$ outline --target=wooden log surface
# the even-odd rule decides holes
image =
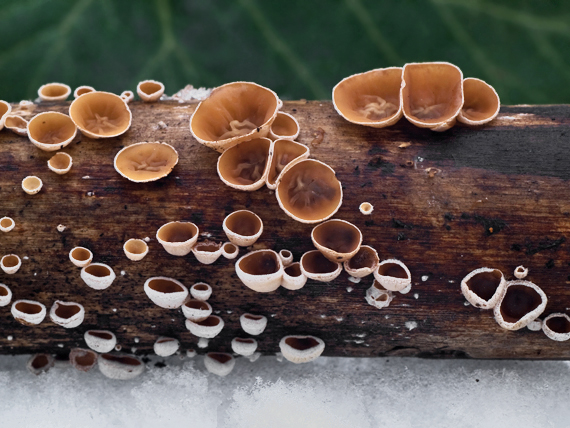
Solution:
[[[363,296],[373,280],[371,275],[355,285],[345,272],[331,284],[308,281],[304,288],[295,292],[281,288],[267,295],[247,289],[235,275],[234,262],[222,258],[210,266],[199,264],[193,256],[177,257],[167,254],[155,239],[156,229],[170,220],[191,220],[215,240],[226,241],[221,226],[224,217],[233,210],[248,208],[261,215],[265,230],[256,248],[291,249],[296,259],[313,247],[310,238],[311,226],[293,221],[279,209],[273,191],[240,192],[223,185],[216,174],[217,153],[196,143],[187,127],[196,103],[161,102],[154,104],[132,103],[133,125],[123,137],[95,141],[79,134],[64,151],[73,156],[73,169],[61,177],[48,170],[46,162],[54,154],[37,150],[29,141],[6,130],[0,132],[0,216],[11,216],[16,222],[15,230],[0,235],[0,254],[16,253],[23,259],[21,268],[14,276],[0,272],[0,281],[12,289],[15,299],[37,299],[49,309],[55,300],[74,301],[85,305],[86,315],[83,325],[67,330],[46,319],[37,327],[26,327],[13,320],[9,305],[0,309],[0,353],[63,352],[77,346],[84,347],[83,332],[93,328],[114,330],[123,350],[149,354],[158,335],[178,337],[184,349],[231,351],[230,340],[243,334],[238,319],[244,311],[267,315],[268,329],[258,338],[260,352],[277,353],[280,338],[289,334],[313,334],[326,342],[325,356],[393,356],[556,359],[570,358],[570,342],[553,342],[541,332],[501,330],[490,312],[466,306],[458,284],[473,269],[485,266],[501,269],[508,279],[520,264],[530,268],[529,279],[543,288],[549,299],[545,314],[570,310],[570,186],[570,106],[504,106],[499,117],[486,127],[470,128],[459,124],[442,134],[414,127],[404,120],[384,130],[357,126],[344,121],[328,102],[285,101],[283,110],[294,115],[302,126],[299,141],[310,145],[312,157],[332,165],[344,187],[344,202],[336,216],[360,226],[366,243],[376,248],[381,258],[399,258],[412,270],[413,288],[407,295],[397,294],[389,307],[380,310],[368,305]],[[212,285],[214,292],[209,302],[226,323],[222,332],[203,349],[197,349],[198,339],[185,329],[182,312],[156,307],[142,291],[145,278],[163,275],[176,278],[188,286],[202,280]],[[139,141],[167,141],[180,152],[180,162],[169,176],[151,184],[130,183],[113,169],[113,158],[120,148]],[[118,276],[111,287],[101,292],[87,287],[68,258],[68,251],[78,244],[92,249],[95,261],[109,264]],[[122,250],[123,243],[131,237],[150,238],[150,252],[142,262],[128,261]],[[45,186],[37,196],[26,195],[19,184],[26,175],[39,175]],[[67,112],[69,103],[40,104],[34,113],[49,110]],[[363,200],[374,204],[373,215],[364,217],[357,208]],[[320,143],[312,144],[318,135],[323,137]]]

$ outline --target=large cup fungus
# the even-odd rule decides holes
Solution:
[[[316,248],[328,259],[334,262],[344,262],[352,258],[358,251],[362,242],[362,232],[354,225],[346,221],[337,219],[333,219],[320,224],[314,227],[311,234],[311,238]]]
[[[114,161],[114,167],[119,174],[131,181],[139,183],[154,181],[167,176],[177,164],[179,157],[177,152],[170,144],[158,142],[141,142],[126,147],[120,150],[116,155]]]
[[[258,250],[249,253],[243,256],[236,262],[235,267],[237,275],[244,284],[249,288],[258,292],[270,292],[275,290],[280,286],[283,273],[283,267],[280,259],[277,253],[271,250]]]
[[[128,259],[134,261],[139,261],[143,259],[147,255],[149,250],[148,245],[144,240],[131,238],[124,243],[123,248],[125,254]]]
[[[69,253],[69,258],[72,263],[76,266],[82,268],[90,264],[93,258],[93,253],[89,249],[82,247],[74,247]]]
[[[58,152],[47,161],[48,168],[52,171],[59,175],[63,175],[70,171],[72,164],[72,157],[68,154],[64,152]]]
[[[30,195],[34,195],[38,193],[42,189],[43,185],[42,181],[39,177],[35,176],[26,176],[21,183],[22,188],[24,192]]]
[[[3,271],[7,274],[14,274],[18,271],[21,266],[21,261],[20,257],[14,254],[10,254],[8,255],[4,255],[0,260],[0,266]]]

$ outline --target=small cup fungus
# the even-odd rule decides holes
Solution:
[[[232,349],[236,354],[244,356],[249,356],[253,355],[257,348],[258,344],[256,340],[252,338],[234,338],[231,342]]]
[[[58,152],[47,161],[48,168],[52,171],[59,175],[63,175],[70,171],[72,164],[72,157],[68,154],[64,152]]]
[[[297,139],[299,134],[300,128],[299,124],[295,117],[290,114],[280,111],[279,111],[275,119],[271,125],[269,134],[272,139],[276,140],[280,139],[293,140]]]
[[[116,137],[126,132],[131,127],[132,116],[131,112],[127,105],[122,98],[114,94],[106,92],[95,91],[82,95],[73,101],[69,109],[70,117],[83,134],[93,139]]]
[[[74,247],[69,253],[69,258],[72,263],[76,266],[82,268],[90,264],[93,258],[93,253],[89,249],[82,247]]]
[[[165,87],[163,83],[153,80],[146,80],[138,83],[137,88],[137,93],[143,102],[154,102],[158,101],[165,91]]]
[[[90,287],[97,290],[103,290],[109,287],[113,282],[116,277],[114,272],[111,267],[105,264],[101,263],[92,263],[82,268],[80,275],[84,282]]]
[[[9,217],[4,217],[0,219],[0,231],[5,232],[9,232],[14,229],[15,225],[15,223],[13,219]]]
[[[276,195],[279,205],[289,217],[303,223],[316,223],[324,221],[334,215],[341,206],[343,197],[341,184],[336,177],[334,170],[323,162],[311,159],[306,159],[295,164],[281,175],[276,191]]]
[[[565,341],[570,339],[570,318],[568,315],[561,313],[553,313],[548,316],[543,320],[542,325],[542,329],[546,336],[553,340],[558,341]]]
[[[525,279],[528,274],[529,269],[524,267],[524,266],[521,265],[517,267],[514,272],[514,276],[518,279]]]
[[[80,86],[75,89],[73,94],[74,98],[78,98],[78,97],[87,93],[94,92],[96,91],[95,88],[91,87],[92,86],[82,85],[84,86]]]
[[[484,267],[475,270],[468,274],[461,282],[461,290],[464,296],[469,303],[478,308],[485,309],[492,309],[496,305],[503,293],[506,285],[506,281],[501,271],[497,269],[493,269]]]
[[[305,253],[301,258],[300,263],[300,267],[302,274],[311,279],[322,282],[330,282],[339,276],[342,271],[342,266],[340,263],[331,261],[324,256],[319,250],[313,250]]]
[[[50,317],[52,322],[65,328],[74,328],[78,326],[83,322],[85,314],[85,308],[80,304],[72,302],[65,302],[57,300],[52,306],[50,312]]]
[[[205,319],[201,321],[193,321],[189,319],[186,319],[185,325],[188,330],[194,335],[200,338],[209,339],[213,338],[220,333],[224,326],[224,321],[218,316],[214,315],[210,315]]]
[[[307,278],[303,273],[300,266],[300,262],[296,262],[289,265],[285,267],[282,279],[281,286],[289,290],[297,290],[301,288],[306,284]]]
[[[286,267],[290,265],[293,261],[293,255],[289,250],[281,249],[278,254],[284,267]]]
[[[123,91],[120,96],[123,101],[127,104],[134,100],[134,94],[132,91],[128,90],[127,91]]]
[[[144,240],[131,238],[124,243],[123,248],[125,254],[128,259],[134,261],[139,261],[143,259],[147,255],[149,250],[148,245]]]
[[[49,111],[34,116],[29,122],[27,128],[29,140],[37,147],[45,151],[53,151],[61,149],[70,144],[77,134],[77,127],[68,115],[57,112]]]
[[[33,354],[29,359],[26,365],[26,367],[32,374],[37,375],[47,371],[55,365],[55,359],[51,355],[47,354]]]
[[[375,279],[371,287],[367,289],[365,299],[367,303],[379,309],[389,306],[389,305],[393,299],[393,295],[392,291],[386,289]]]
[[[300,161],[308,158],[310,154],[310,151],[308,147],[300,143],[285,139],[280,139],[273,142],[272,147],[273,154],[271,160],[268,173],[266,180],[266,184],[268,188],[273,190],[276,188],[281,175],[284,171]]]
[[[146,280],[144,284],[144,291],[153,303],[163,308],[170,309],[175,309],[180,307],[184,303],[188,296],[188,289],[180,282],[172,278],[164,277],[153,277]]]
[[[10,289],[7,285],[3,284],[0,283],[0,307],[2,307],[6,306],[11,302],[12,294],[12,293]]]
[[[236,258],[238,256],[239,252],[239,248],[236,244],[229,242],[227,242],[222,245],[222,256],[227,259],[232,260]]]
[[[160,336],[153,345],[153,349],[156,355],[163,357],[167,357],[172,355],[176,353],[180,347],[180,342],[174,338],[164,337]]]
[[[359,208],[360,212],[364,215],[371,215],[374,209],[373,205],[371,203],[367,202],[364,202],[360,204]]]
[[[5,120],[7,116],[11,113],[12,109],[11,104],[5,101],[1,100],[0,101],[0,130],[2,130],[5,124]]]
[[[271,149],[272,143],[270,139],[266,138],[256,138],[256,139],[245,141],[226,150],[219,156],[217,164],[217,171],[220,178],[226,185],[239,190],[248,191],[253,191],[259,189],[264,185],[268,174],[271,161]]]
[[[482,80],[474,78],[465,78],[463,82],[464,104],[457,118],[461,122],[470,125],[481,125],[489,122],[497,116],[500,110],[500,100],[498,95],[494,88]]]
[[[91,350],[80,348],[73,348],[69,354],[69,359],[72,366],[76,369],[83,372],[87,372],[91,370],[97,363],[98,358],[98,354]]]
[[[375,279],[386,289],[392,291],[405,291],[411,284],[411,273],[404,263],[395,259],[389,259],[381,262],[378,267],[374,272]]]
[[[260,217],[251,211],[245,210],[238,210],[240,211],[235,211],[225,217],[222,226],[224,231],[230,242],[238,246],[245,247],[253,245],[261,235],[263,231],[263,223]]]
[[[131,145],[124,148],[117,153],[114,160],[114,167],[119,174],[131,181],[139,183],[154,181],[167,176],[177,164],[179,158],[178,153],[170,144],[158,142],[142,142]]]
[[[46,307],[40,302],[28,300],[17,300],[12,304],[11,311],[12,314],[17,321],[24,325],[31,326],[40,324],[46,316]]]
[[[296,336],[292,335],[290,336],[286,336],[282,338],[279,344],[282,355],[289,361],[297,364],[309,362],[318,358],[322,353],[324,351],[325,345],[324,341],[319,338],[312,336]]]
[[[84,335],[84,339],[88,347],[95,351],[102,353],[110,352],[116,347],[117,341],[115,334],[109,331],[105,330],[87,330]]]
[[[27,120],[18,115],[13,114],[5,115],[4,123],[5,127],[10,130],[19,135],[24,136],[28,136],[28,129],[27,131],[28,122]]]
[[[30,195],[34,195],[38,193],[42,189],[43,185],[42,181],[39,177],[35,176],[26,176],[22,181],[21,185],[24,192]]]
[[[243,330],[247,333],[253,336],[261,335],[265,329],[267,325],[267,319],[265,316],[246,313],[240,316],[240,324]]]
[[[258,292],[270,292],[275,290],[280,286],[283,273],[283,267],[280,259],[278,255],[275,251],[263,249],[251,252],[243,256],[236,262],[235,267],[237,275],[244,284],[249,288]]]
[[[223,377],[229,374],[233,369],[235,365],[235,359],[231,354],[218,352],[212,352],[205,355],[204,362],[205,366],[208,372]]]
[[[202,321],[209,317],[212,313],[212,306],[205,301],[194,299],[187,299],[185,303],[181,307],[185,318],[197,322]]]
[[[311,238],[316,248],[328,259],[334,262],[344,262],[351,259],[358,251],[362,242],[362,232],[354,225],[346,221],[337,219],[333,219],[320,224],[314,227],[311,234]]]
[[[194,223],[188,222],[173,221],[165,224],[158,229],[156,236],[158,241],[169,254],[177,256],[184,256],[191,252],[192,248],[196,243],[199,235],[199,229]]]
[[[68,85],[60,83],[50,83],[41,86],[38,91],[39,98],[43,101],[64,101],[68,98],[71,93],[71,89]]]
[[[14,274],[18,271],[21,266],[21,260],[18,255],[12,254],[8,254],[10,255],[5,255],[1,258],[0,262],[0,266],[3,271],[7,274]]]
[[[192,285],[190,289],[190,293],[194,299],[201,301],[207,301],[210,297],[212,293],[212,287],[204,282],[199,282]]]
[[[198,242],[192,249],[192,251],[197,260],[201,263],[207,265],[212,264],[221,256],[222,252],[222,243],[215,243],[217,242],[206,240],[208,241]]]
[[[517,330],[523,328],[542,314],[547,304],[547,298],[542,289],[535,284],[531,282],[523,280],[516,280],[514,281],[508,281],[504,292],[494,308],[494,317],[498,324],[503,328],[509,330]]]
[[[98,364],[99,369],[103,375],[111,379],[124,380],[130,380],[140,375],[144,370],[145,364],[135,356],[116,354],[106,354],[99,355]]]
[[[401,89],[401,95],[403,106],[403,114],[410,122],[419,127],[428,128],[434,131],[445,131],[453,126],[464,102],[463,91],[463,76],[461,70],[453,64],[442,62],[434,62],[432,63],[414,63],[406,64],[403,69],[403,81]]]
[[[344,262],[344,269],[349,275],[355,278],[362,278],[372,273],[377,269],[379,262],[379,258],[376,250],[370,246],[362,245],[356,254],[349,260]]]
[[[400,91],[402,80],[402,67],[391,67],[382,69],[377,69],[353,75],[344,79],[335,86],[332,93],[333,105],[337,112],[345,119],[352,123],[378,128],[394,125],[402,116],[402,107]]]
[[[221,86],[213,90],[208,98],[201,102],[196,109],[190,121],[190,129],[193,136],[202,144],[221,152],[241,142],[266,136],[282,104],[276,93],[262,86],[248,82],[233,82]]]

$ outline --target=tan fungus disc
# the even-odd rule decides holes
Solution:
[[[12,110],[11,104],[5,101],[1,100],[0,101],[0,130],[2,130],[5,125],[5,121],[7,117],[8,116],[9,116]]]
[[[12,297],[12,293],[10,289],[7,285],[3,284],[0,283],[0,307],[3,307],[8,305],[11,301]]]
[[[190,293],[194,299],[202,301],[207,301],[211,297],[212,293],[212,288],[208,283],[199,282],[192,285],[190,289]]]
[[[270,139],[266,138],[258,138],[242,142],[226,150],[219,156],[217,164],[217,171],[220,178],[226,185],[239,190],[252,191],[259,189],[264,185],[268,174],[271,161],[271,149],[272,143]]]
[[[88,347],[95,351],[102,353],[111,352],[115,348],[117,341],[115,334],[110,331],[104,330],[87,330],[84,334],[84,339]]]
[[[284,267],[286,267],[293,263],[293,255],[289,250],[283,249],[278,253]]]
[[[146,80],[138,83],[137,88],[137,93],[143,102],[154,102],[158,101],[165,91],[165,87],[163,83],[153,80]]]
[[[176,353],[180,347],[180,342],[174,338],[160,336],[157,340],[153,345],[153,349],[156,355],[163,357],[167,357],[172,355]]]
[[[91,288],[98,290],[102,290],[108,288],[112,283],[116,277],[114,272],[111,267],[105,264],[101,263],[92,263],[82,268],[80,276],[86,284]]]
[[[482,80],[474,78],[467,78],[463,80],[464,103],[457,119],[461,122],[470,125],[481,125],[489,122],[495,118],[499,113],[500,109],[500,100],[498,95],[494,88]]]
[[[266,181],[267,187],[272,190],[276,188],[282,173],[287,169],[300,161],[308,158],[310,154],[310,151],[308,147],[300,143],[285,139],[280,139],[273,142],[272,147],[272,153],[273,153]]]
[[[24,192],[30,195],[32,195],[36,194],[40,191],[43,186],[43,182],[42,181],[39,177],[35,176],[26,176],[22,181],[22,188]]]
[[[202,321],[212,314],[212,306],[208,302],[195,299],[187,299],[181,307],[185,318],[197,322]]]
[[[235,267],[236,272],[241,281],[249,288],[258,292],[270,292],[275,290],[280,286],[283,273],[283,267],[280,259],[276,251],[263,249],[251,252],[243,256],[236,262]]]
[[[82,268],[90,264],[93,258],[93,253],[89,249],[82,247],[74,247],[69,253],[69,258],[72,263],[76,266]]]
[[[388,259],[381,262],[373,273],[375,278],[381,286],[388,290],[393,291],[407,292],[411,283],[411,273],[405,264],[399,260],[395,259]]]
[[[239,253],[239,248],[236,244],[229,242],[225,242],[222,246],[222,256],[230,260],[235,259]]]
[[[239,210],[231,213],[227,216],[225,218],[222,225],[223,229],[231,243],[236,244],[234,245],[245,247],[253,245],[261,235],[263,231],[263,223],[260,217],[252,211],[246,210]]]
[[[68,154],[64,152],[58,152],[47,161],[48,167],[49,169],[59,175],[63,175],[70,171],[72,164],[72,157]]]
[[[50,83],[41,86],[38,91],[39,98],[43,101],[63,101],[67,99],[71,93],[71,89],[68,85],[60,83]]]
[[[124,253],[129,260],[136,261],[140,261],[145,257],[149,250],[148,245],[144,240],[131,238],[131,239],[127,240],[123,246]]]
[[[29,121],[27,128],[28,138],[35,146],[45,151],[52,151],[59,150],[70,144],[75,137],[77,132],[77,128],[69,116],[61,113],[51,111],[38,114]]]
[[[188,222],[173,221],[165,224],[158,229],[156,236],[158,241],[169,254],[177,256],[184,256],[190,253],[198,238],[199,233],[199,229],[194,223]]]
[[[224,326],[224,322],[219,316],[213,315],[209,315],[206,319],[199,321],[193,321],[190,319],[186,319],[185,324],[186,328],[194,335],[201,338],[210,339],[215,337],[220,333]]]
[[[290,114],[283,112],[279,111],[277,115],[270,128],[270,138],[275,140],[280,139],[294,140],[299,136],[300,127],[298,122],[295,117]]]
[[[357,278],[362,278],[374,272],[379,264],[379,259],[377,251],[373,248],[366,245],[362,245],[356,254],[349,260],[344,262],[344,270],[351,276]]]
[[[314,227],[311,234],[311,238],[315,246],[325,257],[334,262],[344,262],[352,258],[359,251],[362,241],[362,234],[358,227],[346,221],[338,219],[333,219],[322,223]]]
[[[4,124],[6,128],[19,135],[23,136],[27,136],[28,130],[27,132],[28,121],[20,116],[13,114],[7,114],[4,119]]]
[[[339,276],[342,271],[342,265],[337,262],[331,261],[324,256],[319,250],[313,250],[305,253],[301,258],[300,263],[300,267],[302,274],[311,279],[322,282],[330,282]]]
[[[177,151],[170,145],[166,143],[156,142],[141,142],[125,147],[116,154],[114,162],[114,167],[119,174],[133,182],[145,182],[154,181],[167,176],[178,162],[179,157]]]
[[[73,94],[74,96],[74,98],[79,98],[78,97],[87,93],[94,92],[95,92],[95,89],[93,87],[84,85],[76,88]]]
[[[384,288],[375,278],[372,285],[366,292],[365,299],[367,303],[379,309],[389,306],[389,305],[393,299],[393,292]]]

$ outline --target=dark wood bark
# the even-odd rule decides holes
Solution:
[[[234,262],[222,258],[211,266],[200,265],[193,256],[179,257],[169,256],[155,240],[156,229],[170,220],[191,220],[215,240],[226,241],[221,226],[223,218],[233,210],[247,208],[259,214],[266,228],[256,247],[291,250],[297,260],[311,247],[310,226],[290,220],[279,208],[273,192],[265,188],[249,193],[236,191],[222,184],[216,173],[217,153],[198,144],[189,133],[188,121],[196,105],[165,102],[154,104],[132,103],[133,126],[123,137],[96,141],[80,135],[64,150],[73,156],[74,166],[69,174],[57,177],[45,164],[54,153],[41,152],[26,139],[5,130],[0,133],[0,216],[11,216],[17,228],[0,236],[0,253],[16,253],[24,260],[21,268],[14,276],[0,272],[0,280],[12,289],[15,299],[37,299],[49,309],[56,299],[83,303],[88,314],[80,327],[68,330],[51,323],[48,316],[38,327],[23,327],[10,315],[10,306],[0,308],[0,353],[61,352],[83,344],[83,331],[93,328],[114,330],[124,351],[136,347],[138,354],[150,352],[158,335],[178,337],[184,349],[195,348],[198,340],[185,329],[181,311],[160,309],[145,296],[142,285],[147,277],[163,275],[177,278],[188,286],[203,280],[215,289],[210,303],[227,324],[221,334],[210,342],[206,351],[230,351],[231,338],[244,335],[239,326],[239,315],[247,311],[268,316],[268,329],[257,339],[262,353],[277,353],[279,338],[289,334],[314,334],[326,342],[325,356],[392,356],[561,359],[570,357],[570,345],[552,341],[540,332],[501,330],[490,312],[465,306],[459,283],[468,272],[482,266],[497,267],[510,279],[515,268],[522,264],[530,269],[529,279],[543,288],[549,299],[545,315],[570,309],[570,185],[570,106],[503,106],[500,117],[488,126],[473,129],[459,124],[443,134],[417,128],[403,120],[388,129],[374,129],[353,125],[340,118],[329,102],[286,102],[283,109],[298,118],[302,130],[299,140],[310,145],[312,156],[333,166],[344,187],[344,203],[336,216],[360,226],[366,243],[376,248],[382,258],[401,258],[412,271],[413,289],[408,295],[397,294],[391,305],[379,311],[366,303],[363,296],[373,280],[371,276],[354,285],[345,273],[329,285],[310,281],[301,291],[280,290],[269,294],[255,293],[244,286],[235,275]],[[121,147],[135,142],[156,140],[171,143],[180,153],[180,163],[168,177],[154,183],[138,184],[127,181],[113,169],[113,157]],[[95,255],[94,261],[110,264],[118,276],[113,285],[103,292],[87,288],[67,256],[70,249],[78,245],[89,247]],[[123,255],[122,244],[131,237],[151,237],[149,254],[142,262],[131,262]],[[20,186],[21,179],[32,174],[43,178],[45,188],[36,196],[25,195]],[[365,200],[375,205],[372,216],[362,216],[357,207]],[[35,112],[48,110],[67,111],[68,103],[40,105]],[[310,144],[319,135],[323,137],[319,144]],[[59,224],[67,226],[63,233],[56,230]],[[434,177],[426,171],[437,167]]]

